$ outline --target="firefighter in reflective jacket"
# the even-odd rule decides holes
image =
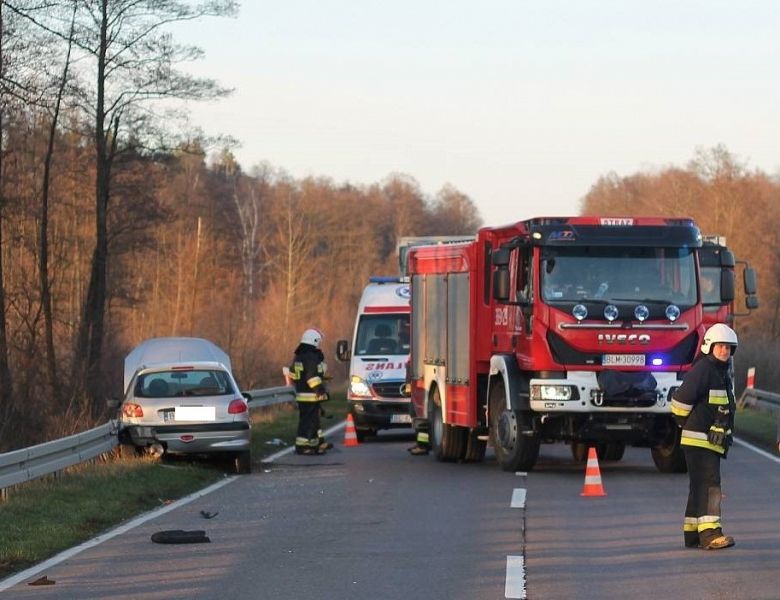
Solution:
[[[323,336],[317,328],[311,328],[304,331],[299,344],[295,350],[293,362],[289,370],[295,388],[297,405],[299,410],[299,420],[295,444],[296,452],[304,455],[324,454],[332,445],[325,441],[320,425],[321,402],[328,400],[328,394],[324,384],[326,369],[323,353],[320,348]]]
[[[734,545],[734,538],[723,534],[721,526],[721,494],[720,459],[726,457],[731,443],[735,409],[735,401],[730,373],[730,359],[738,345],[736,333],[727,325],[718,323],[712,326],[706,331],[701,349],[702,354],[674,393],[672,400],[672,412],[678,424],[682,427],[680,443],[686,459],[689,475],[689,491],[683,527],[685,546],[709,549],[723,549]]]

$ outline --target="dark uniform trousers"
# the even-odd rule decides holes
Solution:
[[[682,446],[689,472],[689,491],[685,514],[684,535],[692,542],[705,538],[701,543],[706,543],[706,538],[720,535],[721,498],[720,455],[708,449],[688,446]],[[713,523],[701,523],[703,515],[708,515]]]

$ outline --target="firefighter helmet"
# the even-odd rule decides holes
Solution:
[[[722,343],[732,345],[732,354],[738,345],[738,341],[736,333],[728,326],[722,323],[717,323],[709,328],[705,333],[703,342],[701,346],[701,352],[708,355],[711,351],[712,344],[717,343]]]
[[[308,344],[314,346],[315,348],[319,348],[323,337],[322,333],[319,329],[315,328],[309,328],[304,331],[301,338],[300,343],[304,344]]]

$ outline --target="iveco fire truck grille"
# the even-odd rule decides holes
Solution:
[[[372,384],[372,388],[376,395],[386,398],[400,398],[404,397],[402,390],[404,382],[398,381],[393,382],[387,381],[389,382],[378,382]]]
[[[563,338],[552,331],[548,331],[547,338],[554,360],[561,365],[579,365],[592,366],[601,365],[601,354],[616,353],[643,353],[663,356],[664,365],[684,365],[692,362],[697,348],[697,334],[692,333],[671,349],[664,351],[649,351],[644,346],[632,345],[604,344],[599,348],[598,353],[581,352],[571,347]]]

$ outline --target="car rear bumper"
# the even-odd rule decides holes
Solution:
[[[149,426],[143,425],[126,425],[125,429],[132,443],[137,446],[143,447],[158,443],[162,444],[168,452],[179,453],[194,453],[233,452],[246,450],[250,448],[251,430],[249,422],[239,421],[230,423],[182,424]]]

